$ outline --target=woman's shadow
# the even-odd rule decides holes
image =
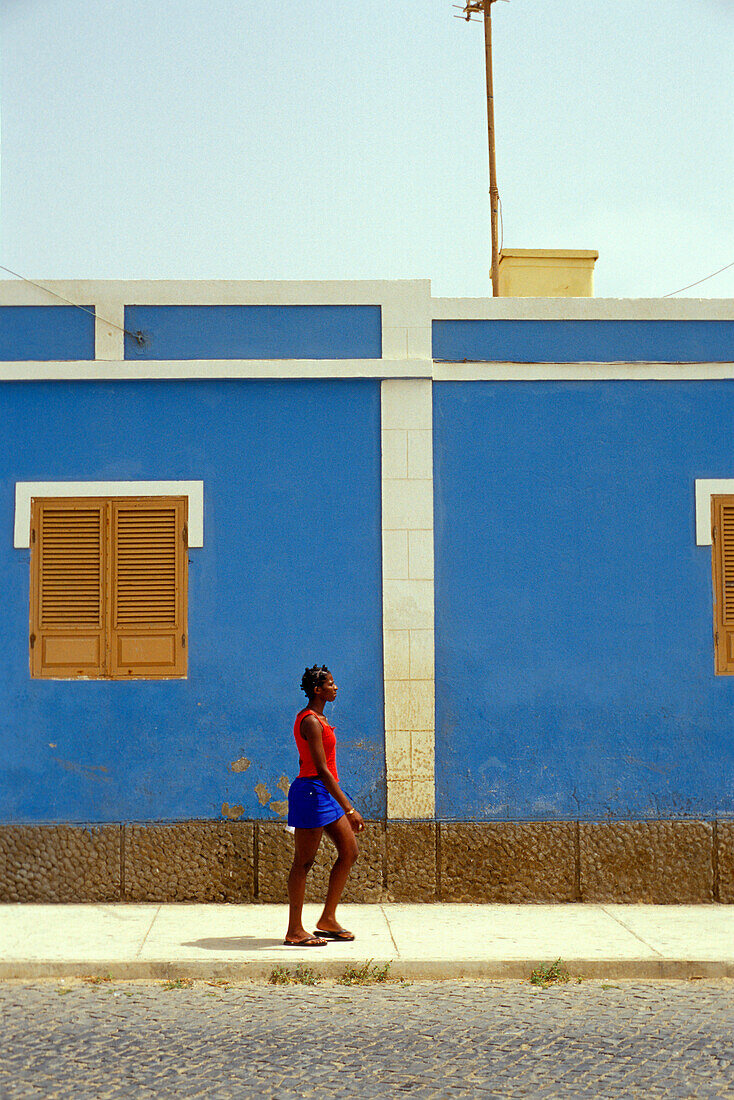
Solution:
[[[282,939],[268,938],[261,938],[249,936],[232,936],[234,937],[204,938],[183,943],[182,946],[191,946],[216,951],[245,951],[263,949],[269,949],[275,946],[282,946]]]

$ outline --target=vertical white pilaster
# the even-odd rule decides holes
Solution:
[[[432,303],[429,280],[415,280],[397,282],[390,287],[390,292],[382,298],[382,355],[384,359],[432,360]]]
[[[387,799],[387,817],[413,819],[435,816],[435,711],[432,390],[431,379],[383,380],[381,394],[383,590],[383,625]]]
[[[116,299],[98,299],[95,304],[95,360],[103,360],[120,361],[124,360],[124,303]]]

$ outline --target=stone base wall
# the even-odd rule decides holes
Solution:
[[[721,902],[734,904],[734,822],[649,821],[645,822],[442,823],[370,822],[360,838],[360,857],[350,877],[343,900],[355,902],[492,902],[501,903],[602,902],[678,904]],[[0,902],[207,902],[284,903],[294,841],[281,823],[235,822],[187,822],[183,823],[83,826],[0,826]],[[326,836],[309,879],[307,901],[323,898],[334,849]]]

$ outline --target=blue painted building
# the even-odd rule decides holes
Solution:
[[[28,835],[48,837],[67,826],[123,830],[145,823],[249,830],[255,896],[271,844],[278,844],[296,757],[291,732],[303,666],[327,661],[341,688],[334,712],[344,784],[374,827],[374,892],[391,895],[391,841],[412,828],[436,873],[427,895],[441,896],[442,861],[471,834],[477,844],[466,897],[627,897],[670,900],[663,889],[619,885],[622,865],[644,862],[655,829],[667,829],[653,876],[659,885],[696,832],[699,868],[675,896],[734,901],[734,676],[715,673],[710,501],[734,493],[734,305],[730,302],[624,302],[578,299],[434,300],[426,282],[398,283],[50,283],[48,287],[86,309],[60,304],[37,288],[0,283],[0,406],[5,444],[0,457],[0,586],[5,614],[2,625],[0,831],[7,839],[8,898],[38,896],[19,887]],[[29,645],[34,501],[131,498],[181,497],[188,508],[186,672],[173,678],[33,676]],[[521,863],[529,829],[546,856],[569,861],[568,884],[515,893],[496,864],[499,836]],[[591,883],[602,852],[609,866],[605,885]],[[58,896],[87,896],[80,886]]]

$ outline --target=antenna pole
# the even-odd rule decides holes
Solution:
[[[491,5],[496,0],[463,0],[463,5],[453,5],[462,9],[462,17],[467,21],[473,21],[473,15],[482,16],[484,25],[487,111],[489,164],[491,247],[491,276],[493,296],[499,296],[499,247],[498,242],[499,196],[496,167],[494,111],[491,14]]]
[[[495,141],[492,48],[491,7],[494,0],[483,0],[487,105],[489,161],[491,244],[491,275],[493,296],[499,296],[499,269],[498,224],[499,193],[497,183]]]

